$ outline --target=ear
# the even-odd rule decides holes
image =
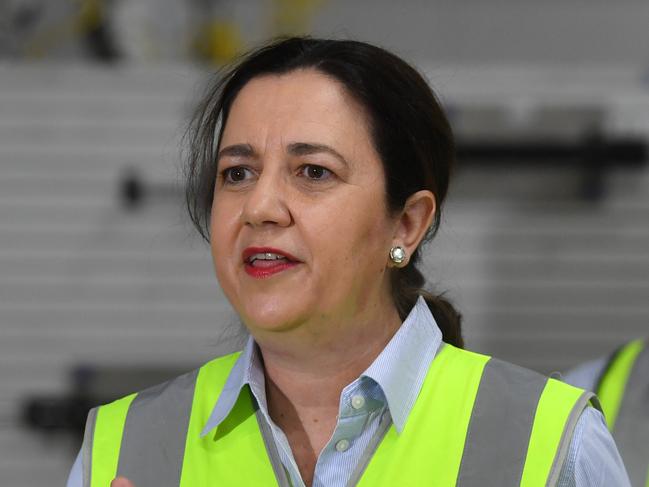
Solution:
[[[422,190],[413,194],[408,198],[400,215],[396,223],[395,231],[393,237],[393,245],[402,247],[406,250],[407,262],[418,246],[424,237],[434,218],[436,211],[436,202],[435,197],[431,191],[426,190]]]

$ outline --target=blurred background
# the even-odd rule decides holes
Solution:
[[[191,111],[212,72],[242,51],[274,35],[310,33],[321,36],[359,39],[383,45],[417,65],[427,76],[447,110],[458,137],[459,164],[440,233],[426,251],[427,277],[437,291],[446,291],[464,313],[467,346],[548,373],[608,353],[628,339],[649,335],[649,34],[649,3],[639,0],[487,1],[287,0],[0,0],[0,486],[63,485],[77,450],[87,407],[178,374],[236,346],[237,322],[214,279],[208,247],[193,234],[183,207],[179,141]]]

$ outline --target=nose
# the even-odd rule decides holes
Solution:
[[[259,177],[252,188],[247,192],[243,206],[241,215],[243,223],[255,227],[270,225],[289,226],[293,220],[286,201],[287,190],[280,174],[264,171]]]

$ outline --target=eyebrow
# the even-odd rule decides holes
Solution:
[[[234,157],[253,157],[255,154],[255,152],[251,145],[247,144],[237,144],[229,146],[222,149],[218,152],[217,160],[219,160],[223,157],[227,156]]]
[[[299,142],[297,143],[292,143],[288,145],[288,153],[297,156],[301,156],[322,153],[327,153],[333,156],[347,166],[349,165],[346,159],[334,149],[329,146],[323,144]]]
[[[287,152],[291,155],[296,156],[302,156],[320,153],[327,153],[333,156],[347,166],[349,166],[348,162],[341,154],[331,147],[323,144],[300,142],[288,144]],[[225,156],[234,157],[254,157],[256,153],[250,144],[237,144],[224,147],[218,153],[218,160]]]

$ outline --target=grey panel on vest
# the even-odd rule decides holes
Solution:
[[[356,466],[347,484],[347,487],[352,487],[356,485],[360,482],[361,478],[378,447],[392,424],[392,418],[387,408],[383,411],[377,431],[371,439]]]
[[[538,403],[548,378],[535,372],[492,358],[486,365],[481,380],[469,425],[466,441],[458,478],[457,487],[499,487],[520,485],[533,423]]]
[[[292,487],[284,466],[281,460],[273,434],[270,426],[265,419],[261,411],[258,407],[255,414],[262,436],[277,482],[280,487]]]
[[[92,453],[92,449],[97,413],[97,408],[94,408],[89,411],[87,418],[85,429],[84,438],[81,450],[82,452],[82,473],[83,487],[90,487],[91,483]]]
[[[138,487],[178,487],[180,480],[187,433],[198,369],[165,383],[148,389],[138,394],[132,402],[127,414],[119,457],[117,474],[128,478]]]
[[[647,345],[637,358],[628,380],[614,429],[613,436],[617,444],[633,486],[645,486],[649,467],[649,345]]]

